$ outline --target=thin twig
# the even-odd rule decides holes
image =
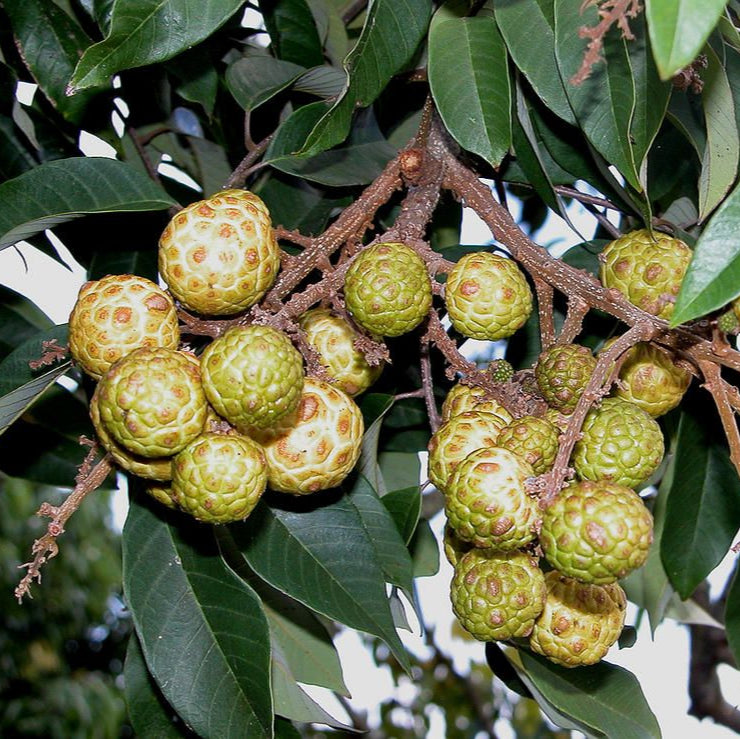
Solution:
[[[441,418],[438,410],[434,393],[434,385],[431,368],[430,354],[429,350],[430,346],[429,341],[422,339],[420,351],[420,366],[422,382],[422,386],[430,427],[433,433],[437,431],[441,423]]]
[[[272,138],[271,134],[258,143],[248,152],[223,185],[223,189],[228,189],[243,185],[249,175],[257,169],[267,165],[264,163],[255,164],[266,150]]]
[[[568,307],[566,317],[557,341],[558,344],[567,344],[572,343],[582,330],[583,321],[590,309],[588,303],[578,296],[571,296],[568,300]]]
[[[705,379],[704,386],[711,394],[716,404],[724,431],[728,441],[730,452],[730,458],[740,476],[740,431],[736,422],[734,410],[727,391],[729,386],[722,378],[720,367],[714,363],[703,360],[698,363]]]
[[[543,351],[547,349],[554,344],[555,336],[554,316],[553,303],[554,291],[551,285],[537,277],[533,277],[533,281],[537,297],[540,336],[541,340],[541,347]]]

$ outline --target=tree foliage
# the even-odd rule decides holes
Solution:
[[[740,714],[721,695],[716,670],[723,662],[737,667],[740,645],[740,579],[735,571],[712,601],[706,583],[731,550],[740,526],[740,451],[737,328],[719,329],[740,292],[740,132],[740,5],[736,1],[424,0],[263,0],[257,5],[234,0],[2,0],[0,10],[0,250],[24,240],[58,261],[58,238],[93,279],[128,272],[157,280],[157,239],[176,210],[224,188],[247,187],[267,202],[283,252],[280,275],[261,304],[235,320],[291,328],[306,310],[321,302],[341,308],[341,286],[349,262],[363,245],[383,240],[411,243],[435,278],[435,303],[423,325],[407,337],[361,343],[369,357],[391,359],[375,386],[358,398],[366,426],[360,462],[341,488],[298,499],[267,493],[244,523],[209,528],[155,504],[130,475],[130,507],[122,538],[123,590],[133,625],[124,670],[130,724],[141,736],[296,736],[324,725],[340,730],[369,728],[362,716],[349,712],[350,728],[332,716],[302,686],[321,685],[343,700],[348,695],[333,637],[343,629],[356,629],[399,682],[410,676],[430,702],[453,707],[476,730],[488,731],[514,700],[513,724],[523,736],[550,736],[554,730],[525,716],[532,697],[551,724],[592,736],[658,737],[661,731],[635,676],[607,661],[570,671],[547,662],[516,641],[479,647],[496,679],[481,690],[481,670],[461,676],[426,632],[433,658],[425,661],[407,651],[400,635],[413,609],[422,622],[414,581],[435,574],[439,559],[430,524],[442,507],[439,492],[419,485],[419,457],[439,423],[440,404],[456,379],[479,385],[519,416],[532,410],[531,367],[544,347],[575,340],[596,350],[616,333],[562,437],[557,466],[540,480],[545,504],[567,480],[569,455],[591,403],[609,390],[612,362],[639,340],[668,351],[695,379],[679,408],[659,419],[669,454],[641,493],[655,516],[655,537],[647,563],[624,582],[629,599],[656,629],[666,618],[690,623],[693,655],[688,684],[692,713],[740,730]],[[0,418],[3,506],[43,485],[71,491],[64,503],[40,507],[51,523],[37,538],[19,596],[34,586],[33,616],[63,631],[53,581],[75,570],[80,552],[102,532],[61,536],[69,518],[93,515],[91,493],[110,479],[111,459],[77,439],[95,437],[85,409],[94,385],[66,355],[67,325],[53,327],[30,300],[5,288],[0,293]],[[527,274],[538,305],[526,325],[507,341],[488,344],[473,361],[459,352],[465,338],[444,323],[444,277],[463,254],[483,248],[508,253]],[[669,322],[646,313],[597,280],[600,250],[619,234],[643,227],[665,230],[689,243],[694,252]],[[569,227],[576,202],[589,214],[591,226],[577,245],[557,256],[536,243],[541,225],[560,216]],[[196,350],[231,324],[180,312],[181,330]],[[492,234],[488,246],[461,244],[463,207],[474,210]],[[389,703],[382,712],[384,735],[424,735],[429,718],[420,699],[412,708],[419,728],[404,734]],[[75,602],[90,617],[99,618],[100,584],[92,572]],[[481,365],[503,355],[516,369],[514,382],[492,383]],[[113,148],[113,158],[84,155],[82,133],[92,134]],[[15,94],[22,81],[38,86],[32,102],[22,105]],[[17,551],[30,544],[19,527],[6,534]],[[45,654],[45,644],[27,635],[29,654]],[[16,520],[29,516],[26,505],[6,514]],[[519,224],[507,208],[521,203]]]

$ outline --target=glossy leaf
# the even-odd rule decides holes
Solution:
[[[389,492],[380,499],[392,517],[398,530],[406,543],[410,542],[418,524],[421,511],[421,494],[420,489],[418,485],[413,487],[403,488]]]
[[[691,63],[701,50],[727,4],[727,0],[702,0],[701,4],[690,0],[646,0],[645,7],[653,54],[662,79],[668,80],[683,68]]]
[[[395,630],[385,592],[386,577],[374,545],[368,535],[361,514],[349,496],[330,491],[297,508],[292,501],[272,501],[268,506],[263,499],[244,524],[232,527],[235,539],[251,568],[273,586],[320,613],[354,628],[376,635],[384,640],[402,665],[408,668],[408,658]]]
[[[667,574],[673,586],[682,598],[687,599],[703,579],[716,567],[726,554],[740,525],[740,481],[730,460],[725,443],[709,436],[706,417],[699,418],[693,413],[683,412],[679,423],[674,478],[668,495],[665,522],[660,545],[661,557]]]
[[[52,328],[52,321],[26,297],[5,286],[0,286],[0,360],[13,350],[22,342],[30,338],[40,330]]]
[[[161,210],[177,204],[160,187],[125,163],[116,160],[92,157],[80,157],[48,162],[13,179],[0,184],[0,202],[4,203],[0,215],[0,250],[42,231],[89,213],[128,211]]]
[[[185,722],[200,735],[226,737],[245,736],[272,737],[272,704],[270,690],[269,628],[255,593],[226,566],[220,557],[211,530],[200,524],[177,520],[177,526],[168,523],[145,503],[133,501],[124,529],[123,542],[124,591],[148,667],[165,697]]]
[[[447,20],[434,24],[430,31],[428,72],[431,91],[438,110],[448,130],[462,147],[480,156],[494,166],[498,166],[511,147],[512,134],[511,113],[511,87],[508,73],[506,48],[493,18],[487,17],[474,17]]]
[[[304,66],[266,56],[252,55],[238,60],[229,66],[226,72],[226,83],[231,93],[242,108],[246,111],[251,111],[287,87],[306,71]]]
[[[188,49],[209,36],[228,20],[244,4],[239,0],[130,0],[124,3],[116,3],[113,7],[109,32],[104,40],[91,46],[85,52],[76,67],[68,86],[69,94],[93,86],[107,84],[111,76],[120,71],[164,61]]]
[[[735,658],[736,663],[740,663],[740,567],[736,566],[728,592],[724,615],[725,629],[729,646]]]
[[[274,50],[279,59],[308,66],[323,64],[322,45],[312,12],[306,0],[261,0],[260,7]]]

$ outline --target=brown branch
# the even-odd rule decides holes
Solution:
[[[730,452],[730,458],[740,476],[740,432],[736,421],[732,403],[728,394],[729,385],[721,378],[721,368],[717,364],[704,360],[700,360],[699,365],[705,380],[704,385],[705,389],[709,391],[714,399],[729,446]]]
[[[137,131],[132,127],[128,127],[127,131],[142,162],[150,178],[154,181],[158,183],[160,182],[159,174],[149,158],[144,145],[138,135]]]
[[[429,350],[430,346],[428,340],[422,340],[420,354],[420,366],[422,381],[422,388],[431,430],[434,434],[441,424],[441,418],[438,410],[434,393],[434,386],[431,368],[430,354]]]
[[[571,296],[568,301],[568,307],[566,317],[557,341],[558,344],[571,344],[581,331],[583,325],[583,321],[590,309],[589,304],[578,296]]]
[[[255,168],[255,163],[262,155],[266,150],[273,136],[272,133],[257,144],[248,152],[223,185],[223,189],[228,189],[244,185],[246,179]]]
[[[554,313],[553,304],[554,291],[551,285],[537,277],[533,277],[533,281],[537,297],[539,322],[539,327],[541,342],[541,347],[544,351],[554,344],[555,338]]]

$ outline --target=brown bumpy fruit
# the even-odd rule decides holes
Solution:
[[[300,319],[300,327],[305,331],[308,344],[317,352],[319,361],[331,378],[331,383],[353,397],[362,393],[378,379],[383,369],[383,363],[371,367],[362,352],[355,348],[354,343],[357,335],[348,322],[341,317],[332,313],[329,309],[318,308],[307,311]]]
[[[664,319],[670,318],[679,290],[692,255],[691,249],[681,240],[657,231],[642,229],[625,234],[607,245],[600,256],[600,278],[604,287],[617,289],[632,303],[646,312]]]
[[[275,280],[280,263],[279,250],[273,231],[268,209],[258,196],[246,190],[231,189],[219,192],[204,200],[195,202],[179,211],[164,230],[159,242],[159,269],[172,294],[188,309],[204,315],[229,315],[241,312],[259,301]]]
[[[202,432],[207,416],[207,403],[202,385],[199,365],[193,356],[176,350],[161,348],[152,349],[142,348],[132,352],[112,366],[100,381],[98,406],[101,420],[106,430],[116,442],[135,454],[151,459],[176,454]]]
[[[267,480],[267,467],[264,453],[260,445],[248,437],[233,432],[228,434],[204,433],[197,438],[174,458],[171,495],[178,507],[203,523],[221,524],[243,520],[251,513],[266,488]]]
[[[161,347],[177,349],[180,337],[177,314],[172,297],[148,279],[134,275],[109,275],[99,280],[86,282],[81,288],[69,318],[69,346],[72,357],[88,375],[97,380],[117,361],[135,349]]]
[[[602,659],[621,634],[624,625],[626,610],[626,595],[618,584],[595,585],[583,583],[554,571],[546,573],[547,595],[543,611],[536,620],[530,638],[530,645],[534,651],[544,656],[549,660],[565,667],[576,667],[594,664]]]
[[[558,453],[560,431],[553,423],[545,418],[533,416],[524,416],[513,421],[501,430],[497,441],[497,445],[513,452],[531,465],[535,474],[540,475],[550,470]]]
[[[364,429],[363,418],[358,406],[347,394],[323,381],[307,376],[297,410],[276,427],[252,434],[263,446],[268,466],[268,485],[273,490],[298,495],[303,495],[338,486],[352,470],[359,457]]]
[[[542,611],[546,593],[544,576],[533,557],[522,552],[499,552],[489,549],[473,549],[462,556],[455,566],[450,589],[450,597],[454,613],[464,628],[477,639],[487,641],[529,636],[535,621]]]
[[[479,448],[495,446],[498,435],[505,424],[497,417],[489,413],[482,413],[475,411],[469,411],[454,416],[440,426],[429,441],[428,474],[430,480],[441,492],[445,492],[450,478],[456,466],[469,454]]]
[[[646,482],[659,466],[664,456],[664,444],[663,435],[659,425],[651,416],[635,404],[620,398],[607,398],[588,412],[583,424],[580,437],[574,447],[571,460],[577,474],[581,479],[610,481],[616,484],[632,488]]]
[[[444,423],[451,418],[464,412],[473,411],[488,413],[494,415],[506,425],[514,419],[507,409],[497,400],[491,397],[487,397],[485,389],[479,386],[467,385],[458,382],[449,391],[442,405],[441,412],[441,419]]]
[[[432,304],[431,282],[424,262],[411,248],[401,243],[377,243],[361,252],[350,266],[345,276],[344,293],[347,308],[356,322],[371,334],[380,336],[395,337],[406,333],[417,327],[426,316]]]
[[[522,548],[535,539],[539,513],[538,501],[527,493],[525,481],[535,475],[529,464],[508,450],[498,447],[476,449],[459,463],[448,481],[445,493],[445,511],[448,522],[460,538],[480,548],[492,548],[502,552]]]
[[[233,425],[245,431],[252,427],[267,428],[279,422],[295,410],[300,400],[304,377],[302,356],[284,333],[268,326],[253,325],[232,327],[206,347],[201,357],[204,389],[209,401],[217,412]]]
[[[582,481],[563,489],[543,513],[540,535],[540,544],[549,563],[562,573],[589,583],[606,584],[624,577],[646,561],[653,538],[653,518],[640,497],[631,489],[607,482]]]
[[[475,252],[462,257],[449,273],[445,288],[445,305],[454,328],[464,336],[480,340],[497,340],[509,337],[525,323],[532,310],[533,300],[531,290],[522,271],[514,261],[488,252]]]
[[[540,355],[535,366],[535,376],[538,387],[548,405],[566,414],[572,413],[596,366],[596,360],[588,348],[577,344],[564,344],[551,347]]]

